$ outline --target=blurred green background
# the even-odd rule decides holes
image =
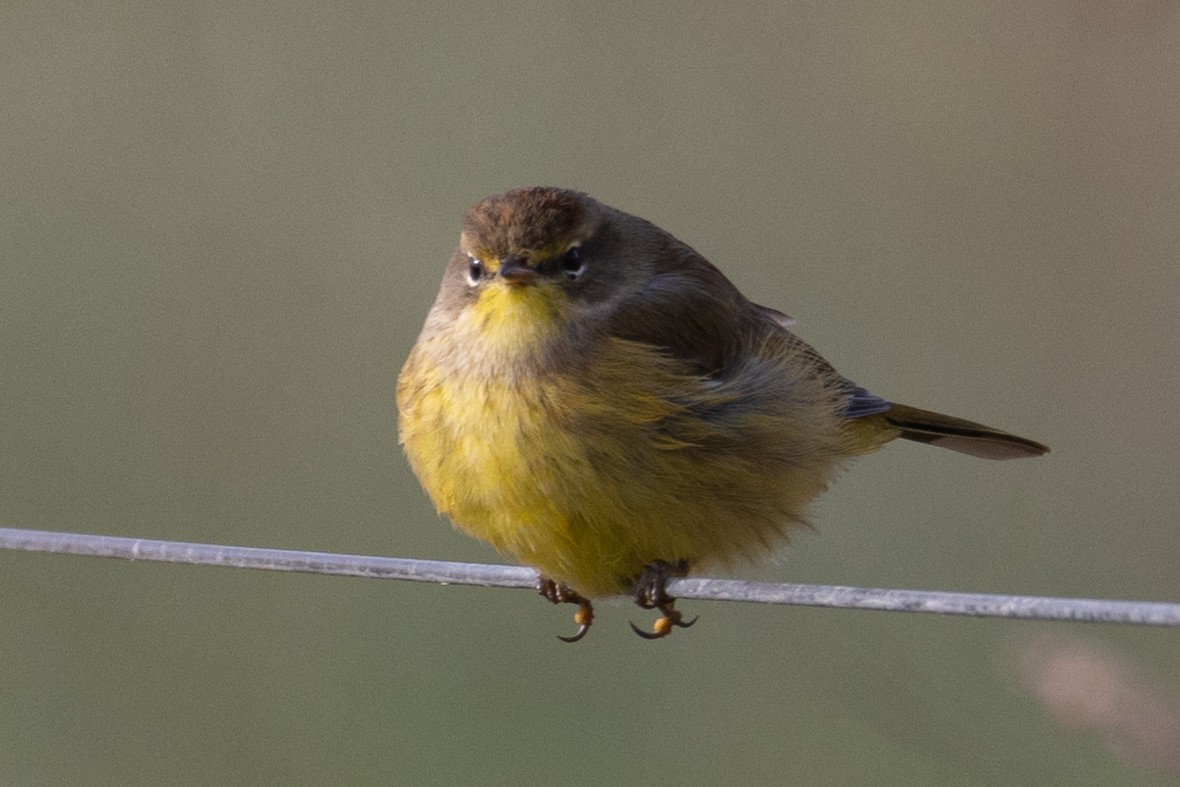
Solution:
[[[816,507],[816,525],[775,563],[739,575],[781,581],[1180,600],[1177,458],[1180,444],[1180,20],[1173,2],[1025,3],[558,4],[180,3],[6,3],[0,30],[0,525],[291,548],[493,562],[495,555],[438,520],[397,448],[393,383],[432,299],[466,207],[485,195],[528,183],[572,186],[665,227],[719,265],[753,298],[797,317],[797,331],[851,378],[886,397],[987,422],[1051,444],[1048,459],[998,464],[905,444],[860,461]],[[1029,692],[1028,655],[1045,637],[1072,637],[1107,654],[1160,703],[1180,704],[1176,631],[1036,624],[689,602],[700,625],[657,644],[639,640],[625,624],[645,617],[627,604],[604,605],[592,637],[567,647],[570,617],[528,593],[0,553],[0,784],[524,784],[1159,785],[1173,779],[1114,732],[1064,724]]]

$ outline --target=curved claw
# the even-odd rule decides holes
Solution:
[[[574,643],[580,640],[588,633],[590,626],[588,623],[582,623],[579,627],[576,633],[572,636],[568,636],[557,635],[557,638],[562,641],[568,643]]]
[[[636,634],[645,639],[652,640],[667,637],[672,631],[672,627],[687,628],[692,626],[699,620],[698,616],[689,621],[684,621],[681,617],[679,612],[671,609],[671,613],[657,619],[651,632],[647,632],[636,626],[632,621],[628,623]]]
[[[663,638],[670,633],[670,628],[662,632],[657,631],[649,632],[642,630],[632,622],[629,620],[629,624],[634,633],[645,639],[652,640]]]
[[[655,561],[647,566],[636,581],[636,590],[635,603],[642,608],[659,610],[661,618],[656,619],[651,632],[646,632],[631,623],[632,630],[644,639],[658,639],[668,636],[674,628],[688,628],[697,622],[697,617],[685,622],[681,613],[673,607],[676,600],[666,592],[665,584],[670,577],[688,575],[688,562],[682,560],[675,564],[664,561]]]
[[[537,588],[540,594],[552,603],[556,604],[567,603],[578,604],[578,609],[574,615],[574,620],[578,627],[577,633],[569,637],[558,635],[558,639],[564,642],[571,643],[581,640],[587,633],[593,621],[594,615],[591,602],[566,586],[544,577],[539,577]]]
[[[558,639],[564,642],[573,643],[582,639],[588,631],[593,621],[593,609],[591,603],[584,598],[578,597],[577,601],[579,608],[574,615],[574,619],[579,627],[576,633],[569,637],[558,635]],[[571,601],[569,603],[576,603]]]

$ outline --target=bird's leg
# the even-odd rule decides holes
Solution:
[[[631,626],[635,633],[646,639],[657,639],[665,637],[672,632],[673,627],[686,628],[694,624],[698,618],[685,622],[682,613],[674,608],[676,599],[667,593],[666,584],[669,578],[688,576],[688,561],[682,560],[674,564],[661,560],[657,560],[646,566],[635,582],[635,603],[643,609],[657,609],[662,615],[654,623],[652,632],[645,632],[632,623]]]
[[[577,642],[585,636],[593,622],[594,614],[591,602],[567,586],[556,582],[542,575],[538,580],[538,588],[539,594],[554,604],[568,603],[577,604],[579,608],[574,615],[574,621],[579,627],[576,633],[570,637],[558,636],[560,640],[570,643]]]

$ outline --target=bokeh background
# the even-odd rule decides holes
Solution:
[[[397,448],[393,389],[470,204],[488,194],[528,183],[573,186],[666,227],[718,264],[751,296],[797,317],[797,330],[854,380],[887,397],[988,422],[1051,444],[1048,459],[998,464],[905,444],[860,461],[816,507],[816,526],[772,565],[739,571],[746,578],[877,586],[1178,600],[1180,442],[1180,16],[1173,2],[1022,3],[516,3],[5,3],[0,26],[0,525],[171,539],[479,561],[497,557],[438,520]],[[1177,632],[690,602],[699,626],[656,644],[639,640],[625,623],[644,616],[626,604],[603,606],[594,634],[575,647],[556,641],[571,619],[529,593],[0,553],[0,784],[523,784],[1154,785],[1172,783],[1180,686]]]

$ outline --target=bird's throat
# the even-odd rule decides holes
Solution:
[[[561,295],[544,286],[495,284],[484,290],[476,301],[468,306],[460,316],[456,329],[473,338],[483,351],[507,357],[533,355],[557,340],[566,324],[568,307]]]

